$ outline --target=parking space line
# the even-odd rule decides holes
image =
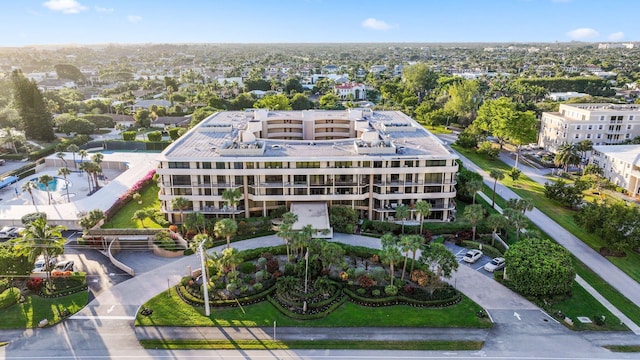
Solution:
[[[479,266],[481,267],[476,268],[477,271],[481,270],[482,268],[483,270],[484,265]]]

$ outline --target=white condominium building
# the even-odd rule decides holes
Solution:
[[[634,138],[640,135],[640,105],[633,104],[625,105],[600,103],[602,104],[561,104],[558,112],[543,112],[541,120],[541,127],[538,144],[548,151],[556,152],[559,146],[566,143],[577,143],[584,140],[591,140],[594,145],[615,145]]]
[[[629,195],[636,197],[640,192],[640,145],[618,145],[616,146],[594,146],[593,153],[590,162],[599,166],[603,171],[603,176],[616,185],[626,189]]]
[[[159,196],[164,211],[170,221],[180,223],[180,209],[173,209],[171,203],[174,198],[183,197],[189,200],[189,206],[182,213],[199,212],[208,217],[229,216],[233,210],[237,216],[268,216],[269,212],[282,206],[288,209],[295,203],[316,203],[328,206],[346,206],[357,210],[361,218],[381,220],[392,219],[399,205],[408,205],[414,218],[413,204],[419,200],[429,201],[432,209],[429,219],[436,221],[447,221],[455,207],[455,179],[458,169],[457,156],[448,151],[439,140],[408,116],[398,111],[372,111],[368,109],[352,109],[344,111],[269,111],[265,109],[219,112],[208,117],[164,150],[159,159],[160,191]],[[240,189],[243,196],[235,210],[229,208],[221,194],[227,189]]]

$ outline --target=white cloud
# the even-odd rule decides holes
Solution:
[[[142,21],[143,18],[141,16],[135,15],[128,15],[127,18],[130,23],[137,23],[141,21]]]
[[[95,6],[95,10],[98,12],[107,13],[111,13],[115,10],[112,8],[108,8],[97,6]]]
[[[393,27],[384,21],[373,18],[368,18],[362,22],[362,26],[365,28],[376,30],[387,30]]]
[[[82,5],[75,0],[50,0],[43,3],[43,6],[53,11],[60,11],[66,14],[76,14],[87,9],[87,7]]]
[[[608,37],[609,40],[615,41],[619,41],[623,39],[624,37],[624,33],[622,32],[617,32],[610,34]]]
[[[599,34],[596,30],[589,28],[580,28],[569,31],[565,34],[573,40],[577,40],[593,38],[594,38],[600,35]]]

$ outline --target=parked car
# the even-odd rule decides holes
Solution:
[[[483,254],[482,251],[476,249],[472,249],[467,252],[463,257],[462,260],[468,263],[474,263],[481,258]]]
[[[0,239],[10,239],[16,236],[13,235],[18,228],[16,227],[10,226],[6,226],[1,229],[0,230]]]
[[[74,271],[74,262],[71,260],[65,260],[67,261],[63,261],[56,264],[54,270],[57,271]]]
[[[497,257],[493,259],[488,263],[484,266],[485,271],[492,272],[503,269],[505,266],[505,259],[501,257]]]
[[[46,272],[47,270],[45,266],[45,261],[43,258],[39,258],[34,264],[34,268],[32,272]],[[58,262],[56,257],[53,257],[49,259],[50,269],[54,270],[54,268]]]

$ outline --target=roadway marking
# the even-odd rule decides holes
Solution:
[[[116,305],[112,305],[107,311],[107,313],[110,313],[114,310],[115,306]]]
[[[514,311],[513,316],[515,317],[520,321],[521,321],[521,317],[519,313],[518,315],[518,313]]]

